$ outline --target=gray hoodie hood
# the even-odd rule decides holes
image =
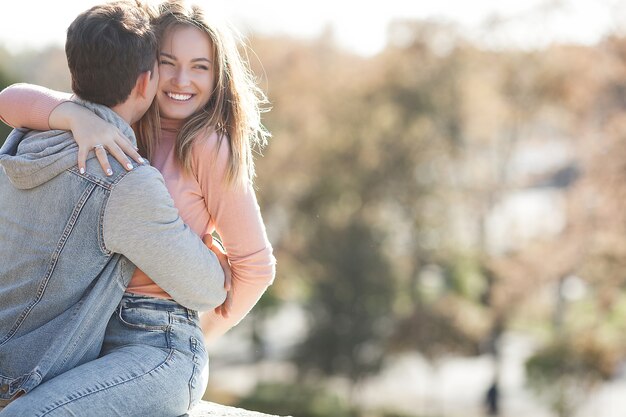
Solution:
[[[21,129],[15,129],[10,134],[0,150],[0,164],[15,187],[21,189],[28,189],[36,187],[48,181],[77,164],[77,158],[78,146],[74,140],[71,132],[58,130],[40,131]],[[110,108],[75,98],[72,101],[87,108],[103,119],[113,124],[136,145],[136,139],[133,131],[129,124]],[[94,154],[90,153],[89,159],[94,158]]]

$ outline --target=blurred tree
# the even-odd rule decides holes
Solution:
[[[264,162],[280,171],[262,171],[267,182],[260,181],[269,207],[268,228],[273,224],[272,211],[288,216],[279,220],[283,233],[275,241],[278,256],[283,259],[291,277],[302,277],[304,301],[310,310],[311,330],[301,349],[297,363],[309,374],[316,369],[327,375],[343,375],[355,381],[379,369],[395,324],[397,308],[407,315],[412,314],[413,276],[420,268],[421,260],[430,258],[417,236],[437,229],[432,221],[424,220],[423,209],[428,203],[433,185],[430,166],[440,144],[433,121],[453,130],[445,115],[435,119],[433,100],[440,100],[434,88],[424,93],[419,88],[433,81],[422,75],[420,55],[414,57],[402,51],[368,64],[368,70],[364,72],[362,59],[338,52],[327,37],[312,45],[296,45],[291,49],[283,47],[278,61],[262,59],[275,97],[274,106],[285,106],[282,113],[268,116],[268,124],[275,135]],[[424,58],[435,60],[431,52],[424,52]],[[265,48],[254,46],[260,56]],[[433,74],[444,66],[427,70]]]
[[[463,99],[459,80],[465,65],[464,56],[452,42],[445,51],[435,40],[448,33],[437,26],[397,23],[408,26],[399,31],[416,31],[412,41],[394,44],[385,53],[365,63],[360,59],[337,53],[327,42],[283,48],[277,60],[263,58],[273,104],[285,110],[268,114],[268,125],[274,133],[273,142],[259,167],[269,231],[275,225],[281,232],[274,241],[282,272],[293,282],[300,277],[302,299],[310,314],[310,331],[295,360],[306,375],[346,376],[355,383],[379,369],[386,354],[401,349],[418,350],[433,360],[447,354],[478,354],[480,342],[485,336],[488,317],[480,304],[483,277],[475,266],[467,268],[467,256],[445,249],[450,198],[449,177],[455,166],[449,164],[461,144]],[[432,301],[422,291],[423,270],[441,263],[446,292]],[[261,57],[267,47],[254,47]]]
[[[626,351],[623,335],[626,323],[622,305],[626,281],[621,271],[626,260],[623,195],[624,167],[625,160],[623,132],[619,126],[624,120],[625,109],[621,87],[626,81],[624,40],[609,39],[598,48],[568,47],[554,47],[542,55],[542,70],[535,77],[536,90],[543,92],[541,103],[544,109],[559,107],[559,120],[552,120],[552,128],[570,138],[579,174],[565,187],[564,194],[567,199],[567,225],[563,233],[551,240],[524,250],[520,256],[535,276],[543,276],[542,288],[552,288],[551,324],[544,346],[527,361],[527,372],[530,385],[560,416],[573,415],[582,398],[588,398],[591,391],[603,380],[613,377]],[[550,253],[550,262],[542,261],[542,254]]]
[[[356,382],[366,375],[378,372],[385,354],[385,337],[388,333],[392,296],[394,289],[389,266],[381,254],[380,234],[374,234],[372,229],[356,218],[345,226],[335,227],[320,225],[312,236],[311,254],[315,252],[316,274],[310,302],[311,327],[309,335],[300,348],[297,357],[298,366],[306,370],[320,371],[327,376],[342,375]]]
[[[562,339],[544,348],[532,356],[526,364],[526,369],[529,383],[531,387],[538,395],[546,400],[554,412],[560,417],[571,417],[575,415],[575,410],[588,397],[590,392],[603,380],[607,379],[611,376],[613,364],[607,362],[602,349],[598,349],[586,339],[566,340]]]
[[[279,415],[291,415],[301,417],[357,417],[358,413],[347,404],[338,396],[323,388],[299,384],[295,385],[271,384],[260,384],[253,393],[236,405],[239,407]]]
[[[624,93],[626,81],[626,39],[611,37],[596,48],[570,48],[559,53],[557,69],[567,77],[558,76],[560,88],[551,90],[565,103],[573,116],[568,125],[573,132],[583,176],[568,195],[570,226],[569,236],[561,241],[578,242],[579,250],[571,272],[562,279],[556,291],[554,323],[554,336],[544,349],[529,360],[527,367],[531,381],[540,385],[552,380],[554,389],[546,391],[547,399],[561,415],[572,414],[580,398],[580,391],[585,390],[585,397],[602,380],[612,378],[626,358],[626,341],[623,336],[626,326],[624,307],[626,280],[622,272],[626,264],[626,220],[624,207],[626,162],[624,127],[626,122],[626,102]],[[536,366],[547,362],[546,366]],[[597,71],[599,65],[603,70]]]
[[[276,292],[300,299],[310,315],[310,330],[297,361],[306,375],[345,375],[355,381],[377,371],[388,353],[416,349],[434,362],[447,355],[491,354],[494,359],[494,382],[484,391],[496,394],[502,337],[511,328],[544,338],[548,351],[555,341],[569,349],[574,336],[585,334],[608,359],[602,367],[615,367],[626,348],[620,335],[626,321],[619,307],[624,286],[623,269],[626,257],[625,177],[624,54],[624,40],[610,38],[599,48],[557,46],[541,51],[485,51],[468,44],[449,28],[421,22],[395,22],[386,52],[368,60],[337,51],[328,35],[312,43],[286,39],[257,39],[254,46],[265,66],[256,70],[266,76],[274,109],[266,118],[274,137],[265,157],[259,163],[259,188],[270,235],[280,263]],[[519,191],[548,189],[564,198],[566,222],[560,233],[523,240],[510,230],[506,245],[498,247],[490,233],[490,223],[502,202]],[[568,141],[569,165],[520,175],[520,151],[556,138]],[[591,288],[589,296],[579,303],[564,299],[559,288],[569,276],[578,276]],[[573,378],[564,366],[563,379]]]

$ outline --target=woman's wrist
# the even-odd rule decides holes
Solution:
[[[71,101],[64,101],[55,107],[49,115],[49,123],[50,129],[66,130],[68,131],[72,130],[76,123],[80,120],[81,112],[86,110],[79,105]]]

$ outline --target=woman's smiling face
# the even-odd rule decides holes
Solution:
[[[214,88],[213,48],[208,35],[199,29],[189,25],[180,25],[169,29],[166,33],[160,46],[159,63],[159,88],[156,96],[161,116],[173,119],[186,119],[206,105],[210,98]]]

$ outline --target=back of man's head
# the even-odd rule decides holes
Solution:
[[[121,0],[93,7],[79,15],[68,28],[65,48],[72,80],[72,91],[82,99],[110,107],[123,103],[129,96],[141,72],[153,70],[157,54],[157,40],[150,24],[150,17],[147,11],[136,2]]]

